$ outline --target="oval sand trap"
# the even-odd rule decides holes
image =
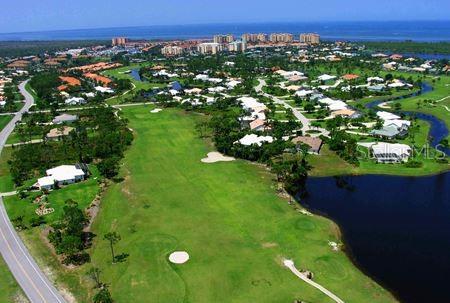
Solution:
[[[225,156],[218,152],[212,152],[208,153],[206,158],[201,159],[201,162],[206,163],[225,162],[233,161],[236,159],[234,158]]]
[[[154,113],[158,113],[162,111],[162,109],[156,108],[157,109],[153,109],[152,111],[149,112]]]
[[[176,264],[181,264],[186,263],[189,259],[189,255],[187,252],[183,251],[177,251],[170,254],[169,259],[170,262]]]

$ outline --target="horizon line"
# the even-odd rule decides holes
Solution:
[[[210,22],[200,23],[168,24],[139,25],[121,26],[99,27],[70,28],[62,29],[27,31],[7,32],[0,32],[0,35],[23,34],[34,33],[57,32],[89,30],[123,29],[132,28],[159,27],[165,27],[192,26],[219,25],[233,25],[231,24],[240,25],[263,24],[289,24],[293,23],[304,24],[336,23],[383,23],[400,22],[404,23],[423,22],[450,22],[450,19],[447,20],[443,19],[436,20],[424,19],[417,19],[415,20],[339,20],[321,21],[317,20],[313,21],[261,21],[247,22],[243,21],[235,22],[232,21],[228,22]]]

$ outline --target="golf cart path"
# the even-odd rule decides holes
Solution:
[[[291,270],[295,275],[305,282],[309,284],[319,290],[323,293],[325,294],[333,300],[338,303],[345,303],[344,301],[328,290],[319,284],[309,279],[296,268],[293,261],[291,260],[284,260],[283,263],[287,268]]]

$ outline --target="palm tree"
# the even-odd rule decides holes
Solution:
[[[115,263],[114,244],[118,243],[121,239],[120,235],[116,232],[110,232],[104,235],[104,239],[109,241],[112,258],[112,262]]]

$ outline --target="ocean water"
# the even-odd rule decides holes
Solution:
[[[412,21],[395,22],[321,22],[307,23],[303,22],[289,23],[206,24],[192,25],[157,26],[127,27],[113,28],[66,30],[34,32],[14,33],[0,33],[0,41],[66,40],[80,40],[109,39],[115,36],[124,36],[134,39],[159,39],[164,40],[179,39],[210,38],[213,34],[228,33],[238,36],[247,32],[262,33],[279,32],[287,32],[297,34],[304,32],[318,32],[323,39],[332,40],[365,41],[401,41],[406,40],[435,42],[440,41],[450,41],[450,21]]]

